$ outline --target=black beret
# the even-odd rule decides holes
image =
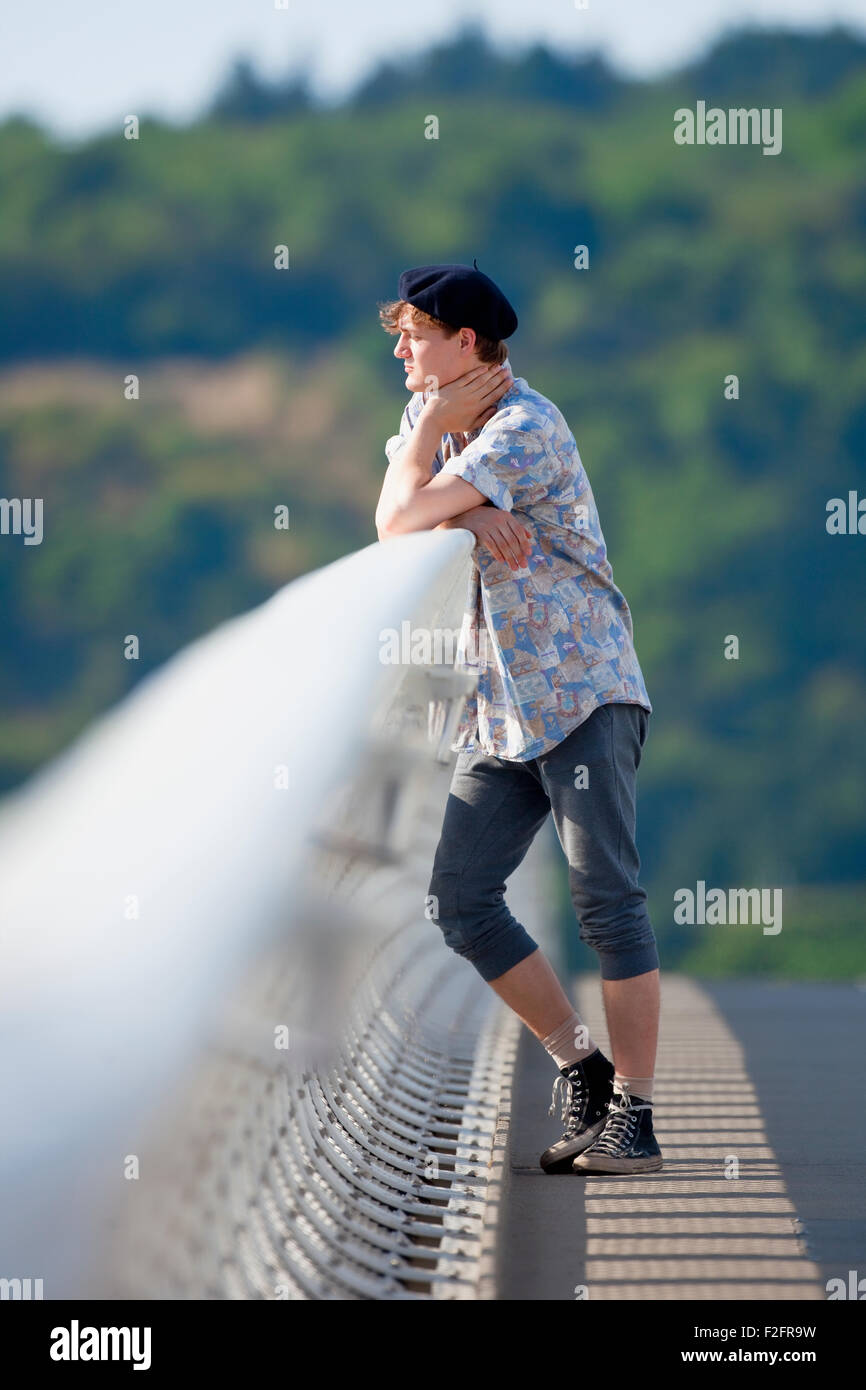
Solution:
[[[495,283],[475,266],[456,264],[444,264],[416,267],[405,271],[400,275],[398,288],[399,298],[454,328],[471,327],[480,335],[497,341],[512,336],[518,325],[517,316],[512,306]]]

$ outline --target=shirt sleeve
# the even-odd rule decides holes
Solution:
[[[404,447],[411,433],[424,402],[424,397],[422,393],[414,393],[404,409],[401,420],[398,434],[390,436],[386,441],[384,448],[385,453],[390,463]],[[434,474],[442,468],[442,454],[440,446],[435,455],[433,470]]]
[[[410,401],[404,409],[401,419],[398,433],[389,437],[385,444],[385,453],[390,463],[404,446],[412,429],[412,424],[410,420]]]
[[[547,494],[558,470],[537,425],[524,421],[511,421],[505,418],[494,416],[459,454],[451,457],[444,465],[443,471],[460,477],[474,486],[502,510],[509,511],[539,500]]]

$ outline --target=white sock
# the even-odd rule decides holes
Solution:
[[[560,1069],[582,1061],[597,1049],[597,1044],[591,1039],[587,1025],[583,1024],[575,1011],[541,1042]]]
[[[653,1095],[653,1077],[643,1078],[628,1077],[615,1072],[613,1084],[613,1092],[621,1094],[625,1091],[632,1097],[647,1101],[652,1101]]]

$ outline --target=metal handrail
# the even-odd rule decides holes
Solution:
[[[287,585],[262,606],[219,627],[165,663],[0,810],[0,1186],[0,1277],[42,1278],[47,1298],[92,1292],[99,1297],[471,1297],[484,1182],[482,1154],[496,1126],[498,1088],[510,1056],[490,991],[447,950],[423,912],[426,877],[448,783],[451,741],[461,698],[475,678],[450,667],[382,664],[381,633],[388,628],[460,628],[473,538],[456,530],[399,537],[363,550]]]

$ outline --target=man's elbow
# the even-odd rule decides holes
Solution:
[[[393,533],[390,528],[390,523],[391,519],[387,513],[377,511],[375,518],[375,523],[379,542],[389,538]]]
[[[380,541],[403,534],[414,529],[404,509],[393,508],[376,514],[376,521],[377,533]]]

